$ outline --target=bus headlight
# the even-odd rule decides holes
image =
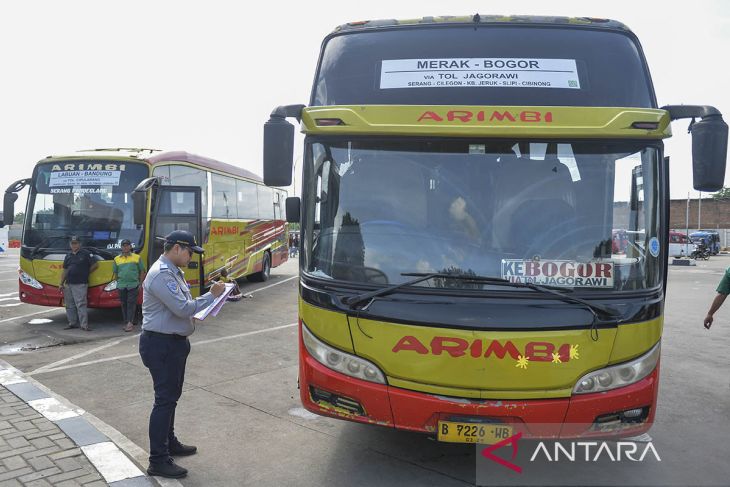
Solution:
[[[320,363],[328,368],[352,377],[367,381],[385,384],[387,383],[384,375],[376,365],[371,362],[347,353],[326,344],[317,339],[308,329],[303,323],[302,327],[303,341],[308,352],[313,357]]]
[[[19,270],[19,279],[23,284],[27,285],[36,289],[42,289],[43,285],[38,281],[32,277],[28,274],[21,270]]]
[[[113,291],[117,289],[117,281],[115,280],[110,282],[104,287],[104,291],[106,292],[110,292]]]
[[[579,394],[592,393],[606,391],[626,386],[639,381],[649,375],[656,367],[660,354],[660,343],[657,343],[649,352],[629,362],[594,371],[580,378],[573,389],[573,394]]]

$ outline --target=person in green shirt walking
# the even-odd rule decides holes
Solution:
[[[728,295],[730,295],[730,268],[728,268],[722,278],[716,290],[717,293],[704,320],[704,327],[709,330],[712,325],[713,321],[713,316],[718,309],[722,306]]]
[[[114,258],[113,269],[114,277],[117,282],[117,288],[121,305],[123,318],[125,325],[124,332],[130,332],[134,330],[134,320],[135,316],[140,283],[143,281],[146,270],[142,261],[139,255],[132,252],[131,240],[125,239],[121,243],[122,253]]]

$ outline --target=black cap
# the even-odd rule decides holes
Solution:
[[[80,240],[78,236],[74,235],[73,234],[70,238],[70,242],[80,242]]]
[[[131,241],[128,239],[123,239],[120,244],[121,245],[131,245]]]
[[[203,248],[198,246],[194,236],[190,232],[182,230],[177,230],[172,232],[165,237],[165,243],[169,243],[183,245],[187,246],[194,252],[200,254],[204,252]]]

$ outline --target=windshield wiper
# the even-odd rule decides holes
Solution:
[[[110,259],[114,259],[115,255],[114,253],[108,250],[92,246],[90,246],[84,247],[89,250],[92,254],[95,253],[99,255],[104,256]]]
[[[402,273],[403,276],[416,276],[413,280],[358,295],[345,300],[346,304],[353,310],[361,302],[370,300],[376,297],[387,295],[401,288],[434,278],[453,279],[486,283],[495,285],[530,289],[545,294],[550,294],[563,301],[577,303],[586,307],[594,317],[591,326],[591,336],[594,341],[598,339],[598,333],[597,326],[599,313],[610,319],[621,315],[618,311],[606,306],[588,301],[568,294],[564,289],[529,283],[513,282],[500,277],[481,276],[472,274],[450,273]]]
[[[415,279],[391,286],[365,293],[346,299],[345,302],[352,310],[358,304],[376,297],[387,295],[400,288],[416,284],[423,281],[433,278],[450,278],[490,283],[503,284],[503,283],[512,284],[504,278],[480,276],[471,274],[460,274],[435,272],[433,273],[400,273],[404,276],[412,276],[417,278]]]
[[[439,273],[429,273],[427,274],[417,274],[419,277],[415,279],[391,286],[382,288],[369,292],[364,293],[345,299],[344,301],[351,309],[355,309],[358,304],[364,301],[367,301],[375,297],[387,295],[400,288],[416,284],[440,275]]]
[[[47,245],[56,240],[70,238],[65,235],[56,235],[54,236],[48,236],[44,238],[31,250],[30,257],[34,257],[39,250],[45,245]]]
[[[619,312],[609,307],[566,294],[566,289],[550,286],[527,283],[513,282],[503,278],[497,277],[482,276],[470,274],[448,273],[437,274],[415,273],[403,273],[404,276],[424,276],[428,275],[434,277],[481,282],[498,285],[520,288],[527,288],[541,293],[553,295],[564,301],[578,303],[583,305],[590,309],[594,316],[598,311],[604,315],[612,318],[619,315]]]

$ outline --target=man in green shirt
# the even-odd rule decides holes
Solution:
[[[113,269],[114,277],[117,282],[117,288],[121,305],[123,318],[125,325],[124,332],[130,332],[134,330],[134,319],[136,311],[139,287],[144,278],[145,271],[145,267],[138,254],[132,253],[132,248],[130,240],[124,239],[121,243],[122,253],[114,258]]]
[[[717,293],[704,320],[704,327],[709,330],[713,322],[713,315],[722,305],[727,297],[730,293],[730,268],[728,268],[716,289]]]

